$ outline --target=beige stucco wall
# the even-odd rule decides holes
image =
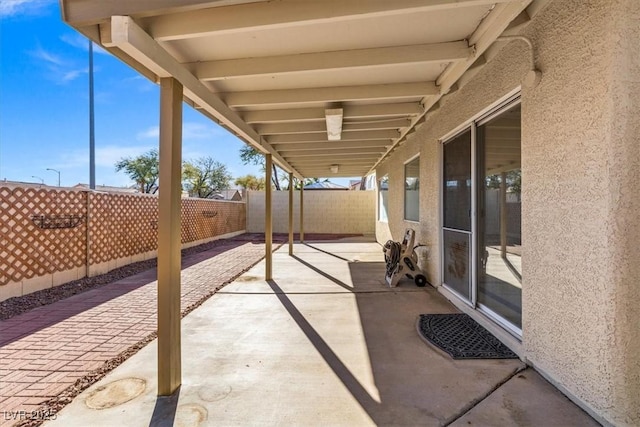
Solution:
[[[372,235],[374,231],[375,191],[366,191],[306,190],[304,194],[304,233],[356,234]],[[264,232],[265,218],[264,220],[265,204],[264,192],[249,191],[247,199],[247,232]],[[278,233],[288,233],[288,191],[273,191],[273,232]],[[294,191],[294,229],[297,234],[299,230],[299,191]]]
[[[617,425],[640,425],[640,272],[640,197],[640,50],[640,3],[636,0],[564,0],[549,3],[523,32],[535,43],[537,64],[544,76],[538,87],[522,89],[522,165],[523,183],[522,203],[523,274],[523,344],[525,359],[601,421]],[[389,223],[376,222],[377,239],[384,242],[390,234],[398,241],[405,226],[414,226],[420,243],[430,245],[429,281],[439,284],[439,139],[517,87],[528,66],[525,45],[514,41],[499,51],[477,75],[456,92],[447,96],[437,111],[377,170],[378,177],[389,174]],[[403,221],[403,163],[417,153],[421,155],[421,206],[420,225]]]
[[[615,300],[613,347],[619,351],[614,354],[612,374],[616,381],[612,400],[620,403],[621,409],[630,415],[623,420],[626,424],[640,425],[640,227],[640,3],[636,0],[618,0],[610,25],[610,34],[614,59],[613,63],[612,102],[613,115],[610,152],[608,157],[613,175],[609,186],[611,215],[610,240],[613,244],[610,268],[615,288],[613,292]]]

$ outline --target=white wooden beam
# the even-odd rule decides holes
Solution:
[[[159,157],[159,184],[162,188],[159,195],[158,236],[158,267],[157,271],[158,287],[157,311],[158,337],[158,396],[170,396],[181,385],[181,239],[180,235],[181,213],[180,209],[182,168],[182,108],[183,86],[173,78],[161,78]]]
[[[320,167],[327,167],[333,163],[335,163],[335,159],[319,158],[314,160],[305,158],[299,158],[291,161],[299,168]],[[347,165],[357,167],[364,166],[368,167],[376,161],[369,158],[362,159],[361,157],[357,159],[340,159],[340,164]],[[373,157],[373,159],[377,159],[377,157]]]
[[[313,165],[309,164],[300,166],[301,169],[308,171],[313,170],[313,171],[324,170],[328,170],[334,164],[338,164],[344,170],[360,170],[364,169],[367,170],[371,163],[365,164],[351,164],[346,161],[342,160],[336,160],[317,165]]]
[[[299,133],[326,133],[326,126],[323,122],[317,121],[309,122],[297,122],[271,123],[263,124],[256,126],[257,132],[261,135],[273,135]],[[342,132],[366,130],[396,129],[409,126],[411,122],[407,119],[393,119],[390,120],[353,123],[343,123]]]
[[[148,18],[143,23],[155,39],[163,41],[209,36],[226,33],[249,32],[318,23],[325,23],[374,17],[388,15],[406,14],[494,4],[510,0],[399,0],[387,1],[331,0],[314,1],[302,0],[284,0],[257,4],[243,5],[214,9],[206,9]]]
[[[304,181],[303,179],[300,188],[299,213],[299,239],[300,243],[304,243]]]
[[[355,131],[344,133],[341,140],[344,141],[356,141],[379,140],[390,140],[399,137],[400,133],[396,130],[375,130],[373,131]],[[310,134],[298,134],[276,135],[267,138],[270,144],[281,144],[301,142],[327,142],[328,140],[326,134],[308,133]]]
[[[102,44],[109,47],[117,47],[161,78],[172,76],[184,86],[184,95],[196,103],[218,120],[226,127],[260,151],[273,154],[274,161],[286,171],[292,171],[297,177],[301,177],[298,172],[276,153],[274,149],[234,111],[232,110],[180,64],[129,17],[123,16],[112,16],[110,24],[104,24],[100,26]]]
[[[412,97],[421,97],[440,94],[434,82],[418,82],[416,83],[405,83],[374,85],[331,87],[323,87],[300,89],[293,89],[237,92],[220,93],[219,96],[224,99],[228,106],[233,108],[242,107],[268,105],[275,105],[322,102],[336,102],[358,100],[370,100],[393,99]]]
[[[398,103],[384,104],[343,106],[343,119],[356,119],[354,118],[363,119],[368,118],[391,117],[419,115],[425,111],[419,102],[409,102],[407,103]],[[246,122],[250,124],[259,123],[293,122],[302,121],[325,121],[325,108],[304,108],[302,109],[286,109],[249,111],[240,113]]]
[[[196,77],[204,81],[220,80],[224,79],[296,73],[314,71],[322,71],[414,63],[446,63],[464,59],[473,55],[473,52],[464,41],[455,42],[352,50],[312,53],[267,57],[247,58],[202,62],[185,65],[194,70]]]
[[[337,173],[333,173],[330,168],[315,170],[305,170],[305,175],[308,177],[336,177],[359,177],[363,176],[367,169],[352,169],[344,170],[340,166]]]
[[[269,0],[132,0],[128,1],[118,0],[62,0],[61,5],[63,20],[75,26],[95,24],[108,19],[112,16],[123,15],[150,16],[173,12],[182,12],[202,8],[225,6],[260,2]]]
[[[335,158],[336,162],[342,159],[346,160],[353,159],[365,159],[369,160],[374,159],[378,159],[379,155],[375,153],[351,154],[336,154],[327,153],[323,154],[319,154],[312,157],[308,158],[310,162],[330,161],[331,163]],[[304,161],[302,157],[297,157],[296,163],[303,163]]]
[[[332,163],[332,159],[322,158],[313,159],[305,158],[298,158],[292,161],[292,163],[301,166],[309,166],[315,165],[322,166],[327,165]],[[359,158],[342,159],[344,163],[349,163],[355,165],[362,165],[371,163],[371,158],[376,158],[376,155],[365,155]]]
[[[359,141],[347,142],[343,141],[335,142],[324,142],[320,143],[316,142],[277,144],[272,145],[278,151],[284,150],[291,151],[303,151],[321,149],[328,150],[346,148],[366,148],[375,147],[379,148],[389,146],[390,142],[383,140],[374,140],[370,141]]]
[[[447,94],[460,78],[473,64],[478,56],[483,55],[500,34],[508,27],[511,22],[523,12],[532,0],[515,0],[511,2],[497,4],[487,16],[483,20],[479,26],[469,38],[469,44],[473,46],[476,52],[474,56],[465,60],[453,63],[437,78],[436,83],[440,89],[440,95],[425,99],[425,113],[414,119],[415,123],[419,120],[433,107],[438,103],[443,94]],[[403,131],[401,135],[379,160],[374,165],[366,174],[374,172],[376,167],[393,151],[411,129]]]
[[[272,175],[273,171],[272,164],[272,154],[265,154],[265,280],[272,280],[273,276],[273,267],[272,242],[273,238],[272,205]]]
[[[356,148],[335,148],[330,150],[322,148],[311,150],[281,151],[280,154],[286,158],[294,158],[311,157],[335,155],[344,154],[381,154],[385,151],[385,147],[358,147]]]

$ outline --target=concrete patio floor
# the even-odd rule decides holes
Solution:
[[[408,279],[392,290],[385,286],[383,257],[380,245],[360,239],[349,239],[334,243],[321,242],[295,245],[295,257],[288,257],[286,244],[274,254],[274,281],[264,282],[264,260],[182,319],[183,385],[173,397],[157,398],[156,341],[150,344],[69,403],[48,426],[273,426],[304,425],[355,426],[378,425],[432,426],[443,425],[536,425],[589,426],[597,423],[519,360],[454,360],[420,340],[415,328],[418,314],[456,312],[455,308],[431,287],[418,288]]]

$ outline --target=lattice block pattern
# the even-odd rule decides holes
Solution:
[[[75,228],[41,229],[32,221],[32,217],[38,215],[52,216],[69,215],[76,215],[86,218],[86,195],[78,191],[62,191],[38,188],[0,187],[0,285],[72,269],[86,264],[86,220],[82,220]]]
[[[146,195],[118,194],[91,194],[90,208],[91,264],[96,264],[127,257],[157,249],[158,197]]]
[[[182,226],[181,235],[182,243],[187,243],[210,238],[216,236],[246,229],[246,204],[242,203],[199,199],[182,199]]]
[[[14,188],[0,187],[0,285],[69,270],[86,265],[87,261],[87,228],[89,226],[90,264],[95,265],[157,250],[158,198],[150,195],[115,193],[91,193],[69,190],[55,190],[35,188]],[[246,207],[244,203],[196,199],[182,199],[182,243],[188,243],[246,229]],[[81,216],[83,220],[75,228],[40,229],[31,218],[37,215],[48,215],[52,216],[71,215]]]

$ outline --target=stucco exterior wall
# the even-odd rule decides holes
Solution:
[[[306,190],[304,194],[304,233],[357,234],[374,235],[375,207],[375,199],[376,195],[374,191],[358,191]],[[249,191],[247,198],[247,232],[264,232],[265,218],[265,192]],[[272,210],[273,232],[278,233],[288,233],[288,191],[273,191]],[[294,191],[294,231],[299,233],[299,191]]]
[[[640,286],[640,214],[640,14],[640,3],[636,0],[615,0],[608,30],[613,58],[611,94],[612,118],[608,160],[610,173],[609,191],[610,224],[608,228],[611,251],[609,264],[614,301],[614,325],[611,346],[616,350],[612,355],[612,375],[614,382],[612,401],[618,403],[618,411],[627,415],[615,418],[622,425],[640,425]]]
[[[543,71],[543,79],[536,88],[522,88],[522,139],[523,343],[525,358],[560,388],[602,422],[618,425],[640,425],[640,292],[638,287],[640,244],[640,151],[638,139],[640,132],[640,56],[638,44],[640,27],[640,2],[633,0],[564,0],[549,3],[522,32],[534,43],[538,68]],[[517,88],[528,67],[526,46],[515,41],[503,47],[482,69],[460,89],[444,98],[438,110],[429,114],[425,123],[377,169],[378,177],[389,174],[389,223],[376,222],[376,238],[382,242],[390,235],[398,241],[405,226],[415,227],[419,242],[430,246],[429,281],[440,284],[439,227],[440,144],[438,140]],[[403,163],[419,152],[421,157],[421,179],[420,224],[403,221]]]

